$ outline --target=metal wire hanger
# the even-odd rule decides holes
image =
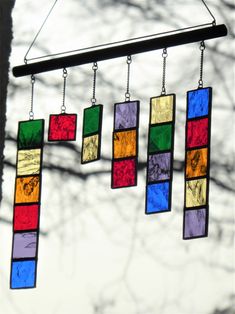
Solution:
[[[204,0],[201,0],[206,9],[212,18],[212,22],[208,23],[200,24],[195,26],[178,29],[171,31],[169,31],[142,36],[124,40],[103,44],[92,46],[86,48],[82,48],[53,54],[48,54],[43,56],[31,58],[27,58],[27,57],[29,53],[36,41],[43,28],[50,16],[52,12],[58,1],[59,0],[55,0],[47,15],[35,36],[26,53],[24,57],[24,63],[27,64],[29,60],[30,61],[42,59],[50,57],[54,57],[67,54],[89,50],[97,48],[112,46],[124,43],[126,43],[143,39],[151,38],[156,37],[167,34],[180,32],[191,29],[195,29],[201,27],[205,27],[210,25],[215,26],[216,24],[216,20],[214,16],[208,6]]]

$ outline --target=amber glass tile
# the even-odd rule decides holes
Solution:
[[[208,149],[206,148],[201,148],[203,149],[199,149],[188,151],[187,154],[186,173],[186,178],[196,177],[201,176],[205,176],[207,173],[207,167]]]
[[[114,144],[114,158],[122,158],[127,157],[136,156],[137,152],[136,141],[136,130],[129,130],[131,131],[116,132],[115,131],[113,136]]]
[[[22,177],[16,178],[16,182],[15,199],[15,203],[24,203],[35,202],[39,202],[40,194],[40,177],[38,176],[30,176],[26,177]]]

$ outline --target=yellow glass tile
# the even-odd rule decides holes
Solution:
[[[193,207],[195,206],[206,205],[206,195],[207,183],[207,179],[205,178],[206,179],[202,179],[186,181],[186,207]]]
[[[114,158],[121,158],[125,157],[136,156],[136,130],[129,130],[131,131],[115,132],[114,135]]]
[[[151,100],[151,124],[166,122],[169,122],[173,120],[173,102],[174,100],[173,95],[166,95],[168,96],[164,96],[153,98]]]
[[[205,176],[207,173],[207,163],[208,149],[206,148],[201,148],[203,149],[199,149],[188,151],[187,153],[186,172],[186,177],[188,178],[201,176]]]
[[[26,175],[39,174],[40,170],[41,158],[41,149],[33,149],[29,150],[20,150],[18,151],[17,174],[19,176]]]
[[[27,177],[22,177],[16,178],[16,182],[15,199],[15,203],[24,203],[35,202],[39,202],[40,192],[40,177],[38,176],[31,176]]]
[[[98,150],[99,134],[83,138],[83,144],[82,161],[84,162],[93,161],[91,160],[96,160],[98,157]]]

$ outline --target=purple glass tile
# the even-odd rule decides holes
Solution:
[[[130,128],[134,128],[137,127],[138,104],[138,102],[134,101],[133,101],[132,102],[128,102],[120,103],[115,105],[115,127],[114,125],[115,130]]]
[[[206,228],[207,218],[207,211],[205,207],[201,209],[185,210],[185,214],[184,212],[185,217],[184,234],[184,238],[189,238],[202,236],[206,236],[206,232],[207,232]]]
[[[13,254],[13,258],[23,258],[34,257],[36,256],[37,238],[37,232],[27,232],[23,233],[15,233],[14,235]]]
[[[153,155],[149,155],[148,172],[148,182],[152,182],[162,180],[166,180],[170,179],[171,169],[171,153],[169,152],[170,153],[157,154]]]

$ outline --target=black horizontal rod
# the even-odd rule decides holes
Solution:
[[[207,27],[178,33],[151,39],[147,39],[131,43],[87,51],[89,52],[80,53],[68,56],[60,57],[33,63],[17,66],[13,68],[13,75],[16,77],[20,77],[54,70],[76,66],[101,61],[146,52],[175,46],[187,44],[220,37],[227,35],[227,27],[223,24],[221,25]]]

